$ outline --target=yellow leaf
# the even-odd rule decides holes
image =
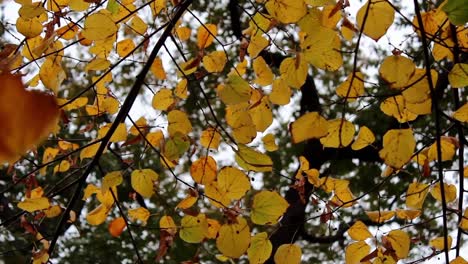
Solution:
[[[176,206],[176,208],[185,209],[187,209],[191,207],[195,204],[198,199],[198,197],[196,196],[192,196],[190,193],[188,196],[179,202]]]
[[[384,35],[385,35],[388,29],[393,23],[395,11],[391,5],[385,1],[373,0],[369,0],[365,5],[361,7],[357,13],[356,17],[357,23],[360,29],[363,33],[376,41],[380,39]]]
[[[100,146],[101,143],[96,143],[82,149],[80,153],[80,159],[82,160],[88,158],[93,158],[95,155],[97,151]]]
[[[179,233],[180,238],[186,242],[191,243],[200,243],[204,239],[206,234],[208,231],[208,223],[204,214],[198,214],[196,217],[189,215],[184,216],[181,221],[181,227]]]
[[[203,185],[207,184],[215,180],[216,179],[217,169],[217,164],[215,160],[210,156],[206,156],[208,157],[203,157],[193,162],[190,168],[190,173],[195,182],[196,182]]]
[[[208,231],[206,235],[206,238],[210,239],[214,239],[217,237],[218,233],[219,230],[221,226],[218,221],[213,219],[207,218],[208,226]]]
[[[418,209],[418,210],[422,208],[423,204],[429,190],[428,185],[423,183],[414,182],[409,185],[406,196],[406,206],[409,208],[414,209]]]
[[[260,225],[272,225],[277,223],[279,218],[284,214],[289,206],[286,200],[275,191],[261,191],[254,196],[251,211],[251,219],[253,223]]]
[[[347,231],[349,235],[353,240],[362,241],[367,239],[368,238],[372,238],[372,235],[365,224],[361,221],[356,221]]]
[[[272,90],[268,97],[269,100],[274,104],[281,105],[285,105],[289,103],[290,101],[291,94],[291,90],[287,83],[283,78],[279,78],[274,80],[272,86]]]
[[[217,182],[218,188],[221,193],[228,199],[233,200],[238,200],[244,196],[246,192],[250,190],[250,182],[248,177],[240,170],[236,168],[232,167],[223,167],[219,172]]]
[[[221,189],[217,181],[215,181],[205,186],[205,196],[214,207],[221,208],[226,207],[230,204],[231,200],[230,198],[229,198],[225,195],[226,191]]]
[[[56,30],[57,35],[61,38],[66,40],[70,40],[74,38],[77,34],[79,29],[77,25],[73,23],[68,23],[68,24]]]
[[[247,51],[251,58],[256,58],[262,50],[266,48],[269,44],[269,40],[268,40],[261,35],[263,34],[257,34],[253,36],[252,37],[247,48]]]
[[[300,247],[294,244],[284,244],[280,246],[279,246],[274,256],[274,260],[276,264],[297,264],[301,263],[302,252]]]
[[[0,119],[2,123],[0,131],[0,164],[7,162],[12,162],[29,149],[38,144],[54,130],[59,116],[59,111],[54,97],[50,95],[37,91],[25,91],[20,75],[13,75],[5,71],[0,74],[0,87],[5,88],[0,90]]]
[[[448,76],[450,85],[454,88],[462,88],[466,86],[468,86],[468,64],[464,63],[458,63],[453,66],[453,67]]]
[[[236,152],[235,159],[239,166],[245,169],[260,172],[265,172],[272,171],[273,164],[271,159],[268,155],[264,154],[244,145],[239,144]]]
[[[465,208],[464,212],[463,217],[459,225],[460,228],[466,231],[468,230],[468,207],[466,208]]]
[[[273,134],[269,133],[262,137],[262,141],[266,150],[270,152],[272,152],[278,150],[278,147],[275,141],[275,138]]]
[[[319,138],[321,143],[322,143],[324,147],[339,148],[348,146],[352,141],[354,137],[355,130],[354,125],[350,122],[343,119],[336,119],[328,121],[328,133],[326,137]]]
[[[268,12],[272,17],[285,24],[297,22],[300,19],[305,15],[307,11],[307,7],[303,1],[285,0],[271,0],[266,2],[265,6]]]
[[[148,133],[146,136],[146,138],[150,144],[151,145],[156,148],[160,148],[162,143],[164,142],[164,135],[162,131],[160,130],[156,130],[158,131]]]
[[[68,104],[62,107],[60,107],[66,111],[69,111],[77,109],[84,106],[88,103],[88,98],[86,97],[79,97],[70,102],[69,100],[61,98],[57,98],[57,101],[59,105],[64,105],[65,103],[69,103]]]
[[[85,68],[85,71],[102,71],[108,69],[111,64],[107,59],[103,58],[96,57],[87,64]]]
[[[444,241],[444,237],[437,237],[437,238],[430,240],[430,246],[436,249],[441,251],[445,249]],[[450,236],[448,236],[447,239],[448,248],[451,248],[452,242],[452,237]]]
[[[254,71],[256,75],[256,79],[253,81],[257,84],[261,86],[265,86],[270,85],[273,81],[274,76],[270,68],[266,63],[263,57],[258,57],[254,59],[252,64],[253,68]]]
[[[468,263],[463,257],[459,256],[457,257],[451,261],[450,260],[450,264],[466,264]]]
[[[321,20],[321,24],[326,27],[334,29],[339,21],[340,21],[342,17],[342,13],[341,12],[337,12],[336,9],[335,5],[329,4],[331,5],[328,5],[324,6],[322,13]]]
[[[23,4],[21,7],[18,11],[19,16],[26,19],[30,19],[35,17],[39,17],[40,16],[46,12],[45,8],[41,5],[41,2],[35,2],[33,3]]]
[[[457,197],[457,189],[455,185],[451,184],[444,183],[444,187],[445,199],[446,203],[450,203],[454,201]],[[442,202],[441,186],[439,182],[434,185],[434,186],[430,193],[437,200]]]
[[[176,30],[176,34],[175,34],[181,41],[185,41],[189,39],[191,35],[191,29],[185,26],[181,27],[178,27]]]
[[[40,76],[41,81],[47,89],[49,89],[55,93],[57,93],[60,85],[65,80],[66,76],[66,75],[60,64],[58,60],[55,60],[51,58],[47,58],[43,63],[41,66],[39,73],[39,78]]]
[[[43,27],[41,22],[38,17],[28,18],[19,17],[16,21],[16,28],[18,32],[25,36],[27,38],[32,38],[40,35],[42,32]]]
[[[217,149],[219,145],[221,139],[221,135],[219,133],[215,128],[211,127],[210,127],[203,131],[202,132],[200,139],[200,143],[203,147],[213,149]]]
[[[62,160],[59,164],[55,166],[53,171],[55,172],[53,173],[60,172],[65,172],[69,170],[70,168],[70,162],[66,160]]]
[[[393,230],[389,232],[389,233],[386,237],[387,239],[390,243],[395,251],[396,254],[399,259],[403,259],[407,257],[409,253],[410,245],[410,239],[409,235],[405,232],[401,230]]]
[[[326,136],[328,133],[328,123],[326,119],[321,116],[318,112],[311,112],[303,115],[291,124],[289,129],[291,134],[293,144],[294,143],[298,143],[309,139],[316,138],[320,138]]]
[[[246,220],[239,215],[236,219],[237,223],[223,224],[219,230],[217,239],[216,240],[216,244],[219,251],[224,255],[228,257],[234,258],[238,258],[244,254],[248,248],[250,243],[251,236],[250,235],[250,229],[248,225]]]
[[[342,56],[340,51],[341,49],[341,42],[340,38],[338,34],[335,30],[321,26],[312,32],[308,32],[304,40],[301,44],[303,51],[303,55],[305,60],[314,66],[321,69],[331,71],[336,71],[342,66],[343,62]]]
[[[187,87],[188,89],[188,84],[187,79],[183,78],[178,83],[174,91],[174,95],[182,99],[186,99],[188,96],[188,92]]]
[[[44,212],[47,218],[52,218],[56,217],[60,215],[62,211],[62,208],[58,205],[54,205],[48,208],[49,209],[44,210]]]
[[[396,209],[396,216],[401,219],[408,220],[412,220],[420,216],[421,214],[421,210],[406,210]]]
[[[270,241],[266,232],[262,232],[255,235],[251,238],[251,242],[247,252],[249,263],[254,264],[260,264],[265,262],[270,257],[272,250],[272,244]]]
[[[90,3],[86,2],[83,0],[70,0],[69,5],[70,9],[74,11],[78,11],[78,12],[86,10],[89,7]]]
[[[173,98],[172,90],[165,88],[161,88],[159,91],[154,94],[152,101],[152,105],[154,109],[162,111],[167,111],[168,109],[172,109],[175,103],[174,96]]]
[[[375,137],[373,133],[368,127],[364,126],[362,126],[359,131],[358,135],[356,139],[351,146],[352,149],[355,150],[359,150],[364,148],[368,146],[374,142],[375,141]]]
[[[156,78],[160,80],[164,80],[167,78],[162,61],[160,57],[157,57],[151,66],[150,71],[154,74]]]
[[[87,222],[91,225],[99,225],[103,223],[106,219],[110,211],[110,208],[108,208],[105,206],[101,204],[93,210],[87,214],[86,218]]]
[[[452,160],[455,154],[456,148],[456,147],[450,139],[445,137],[442,137],[440,141],[441,145],[440,145],[442,157],[441,156],[441,161],[448,161]],[[437,142],[435,142],[429,147],[428,156],[429,161],[437,160]]]
[[[155,0],[150,3],[150,6],[153,17],[156,18],[161,11],[166,8],[166,2],[168,1],[162,0]]]
[[[135,47],[136,47],[132,39],[125,39],[118,42],[117,41],[116,48],[117,53],[120,57],[124,57],[134,52]]]
[[[165,230],[171,234],[174,235],[177,233],[177,227],[174,221],[171,216],[167,216],[165,215],[163,216],[162,216],[159,222],[159,225],[161,229]]]
[[[288,85],[294,88],[299,89],[305,83],[307,76],[307,72],[309,68],[305,60],[304,60],[299,56],[295,58],[290,57],[285,59],[281,63],[280,68],[281,78],[285,80]]]
[[[229,75],[227,83],[218,85],[217,90],[218,95],[224,104],[225,103],[227,105],[236,104],[249,101],[252,93],[252,89],[249,84],[241,77],[235,74]]]
[[[251,142],[257,135],[256,127],[254,123],[251,115],[248,110],[248,103],[242,103],[234,105],[230,105],[226,107],[226,114],[225,118],[228,125],[232,127],[232,132],[233,136],[237,143],[247,144]]]
[[[416,65],[414,64],[412,60],[400,55],[391,55],[393,56],[386,57],[382,63],[379,69],[380,76],[388,83],[389,83],[391,88],[400,90],[404,88],[407,84],[416,69]],[[381,2],[386,5],[386,2]]]
[[[192,131],[192,126],[190,122],[186,113],[179,110],[174,110],[170,111],[167,117],[168,123],[169,123],[168,127],[168,131],[171,136],[173,136],[178,132],[179,132],[184,135],[186,135]]]
[[[361,241],[350,244],[346,248],[345,254],[346,264],[360,264],[362,259],[368,255],[370,250],[370,246],[365,242],[364,241]]]
[[[382,112],[389,116],[396,118],[398,122],[403,123],[404,123],[415,120],[418,116],[412,112],[408,111],[406,102],[404,97],[400,95],[396,96],[390,97],[386,99],[381,103],[380,108]]]
[[[18,208],[30,212],[46,209],[50,207],[50,205],[49,201],[47,197],[38,197],[34,198],[27,198],[25,199],[21,202],[17,204]]]
[[[204,68],[210,73],[217,72],[222,72],[226,63],[227,59],[226,54],[224,51],[214,51],[209,54],[204,56],[202,61],[203,63]]]
[[[214,38],[217,34],[217,26],[214,24],[204,24],[199,27],[197,33],[197,44],[200,49],[203,49],[210,46],[213,42]]]
[[[263,96],[260,100],[253,104],[248,111],[252,119],[253,124],[255,125],[256,131],[261,132],[265,131],[272,123],[273,121],[273,115],[270,104],[268,98],[269,97]]]
[[[465,104],[455,111],[452,115],[453,118],[461,122],[468,122],[468,103],[465,103]]]
[[[405,165],[410,159],[413,153],[416,143],[411,129],[394,129],[387,131],[383,138],[383,149],[379,151],[379,154],[386,164],[393,167],[398,169]]]
[[[394,211],[365,211],[366,215],[368,216],[371,221],[378,223],[382,223],[387,221],[394,217],[395,213]]]
[[[140,117],[135,123],[129,130],[129,133],[134,136],[137,136],[141,134],[139,133],[145,133],[148,127],[148,125],[147,121],[145,117]]]
[[[151,169],[141,169],[137,170],[134,170],[131,175],[131,183],[132,187],[135,191],[141,195],[146,198],[150,198],[153,195],[154,191],[154,182],[158,180],[159,175],[154,171]]]
[[[102,193],[106,193],[109,189],[114,187],[120,185],[123,181],[122,173],[119,171],[112,171],[114,172],[107,173],[104,177],[102,181],[102,186],[101,191]]]
[[[145,224],[146,226],[147,220],[148,220],[150,216],[150,212],[145,208],[141,207],[137,208],[128,210],[128,215],[131,221],[135,221],[138,220],[142,222],[144,226]]]
[[[127,131],[125,123],[120,123],[110,138],[110,142],[116,142],[125,141],[127,138]],[[98,138],[102,138],[107,134],[109,130],[112,125],[113,124],[109,123],[100,128],[98,132]]]
[[[117,27],[109,13],[102,11],[103,12],[95,13],[90,15],[85,19],[84,26],[82,33],[84,37],[90,40],[96,41],[97,40],[103,40],[111,36],[117,32],[118,27]]]
[[[111,193],[110,191],[102,192],[102,187],[101,190],[96,192],[96,197],[101,204],[108,208],[111,208],[115,202],[114,197],[112,194],[112,193],[113,192],[117,199],[118,199],[117,195],[118,195],[116,186],[112,186],[112,191]]]
[[[113,220],[112,220],[108,227],[108,230],[110,234],[114,237],[119,237],[125,228],[126,227],[126,223],[123,217],[119,217]]]
[[[148,26],[139,16],[135,16],[131,21],[130,25],[131,29],[137,33],[138,34],[143,36],[146,33]]]
[[[355,99],[364,94],[364,81],[363,83],[364,78],[363,74],[360,72],[355,72],[348,75],[348,76],[346,80],[342,83],[340,85],[336,90],[337,94],[342,97],[351,102],[355,101]]]

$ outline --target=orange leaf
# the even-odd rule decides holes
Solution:
[[[13,75],[7,72],[0,73],[0,107],[0,120],[2,120],[2,128],[0,131],[0,163],[11,162],[38,143],[54,129],[57,122],[59,111],[54,97],[39,91],[25,91],[20,75]]]
[[[110,234],[114,237],[119,237],[123,231],[125,229],[126,225],[125,221],[123,217],[119,217],[115,219],[109,224],[109,225],[108,229]]]

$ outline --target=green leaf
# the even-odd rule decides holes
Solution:
[[[466,0],[448,0],[444,6],[443,5],[442,9],[447,15],[451,23],[455,25],[463,25],[468,22],[468,4],[467,6]]]

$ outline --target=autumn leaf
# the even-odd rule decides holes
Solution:
[[[346,264],[359,264],[364,257],[367,256],[370,250],[370,247],[366,242],[362,241],[358,241],[347,246],[346,249],[345,253],[346,259]]]
[[[274,256],[274,260],[276,264],[297,264],[301,263],[302,251],[300,247],[294,244],[284,244],[280,246],[279,246]]]
[[[265,262],[270,256],[272,251],[272,245],[269,239],[268,240],[268,235],[266,232],[262,232],[255,235],[251,238],[251,242],[247,252],[250,263],[260,264]]]
[[[184,216],[181,221],[181,226],[179,232],[180,238],[186,242],[191,243],[200,243],[204,239],[206,234],[208,231],[208,223],[204,214],[199,214],[198,216],[194,216],[188,215]]]
[[[239,215],[236,219],[236,223],[224,224],[220,227],[216,241],[216,245],[220,252],[224,255],[228,257],[234,258],[238,258],[242,256],[247,250],[249,246],[251,238],[250,233],[250,229],[248,225],[246,220]]]
[[[383,149],[379,151],[379,155],[384,160],[386,164],[395,168],[400,168],[406,164],[410,159],[413,153],[416,143],[411,129],[392,129],[385,133],[383,140]]]
[[[38,143],[48,135],[54,129],[57,122],[59,111],[54,97],[38,91],[26,91],[23,86],[20,75],[13,75],[7,72],[0,73],[0,87],[6,88],[0,90],[0,120],[2,120],[2,128],[0,131],[0,163],[11,162],[15,161],[18,157]]]
[[[126,227],[126,223],[123,217],[119,217],[111,221],[108,227],[109,233],[114,237],[119,237],[125,228]]]
[[[276,192],[265,191],[261,191],[254,196],[253,201],[251,214],[251,218],[252,222],[259,225],[272,224],[277,223],[279,218],[284,214],[289,206],[285,199]]]
[[[137,169],[139,170],[134,170],[131,175],[131,184],[133,189],[137,192],[144,197],[149,198],[154,194],[154,182],[158,180],[159,175],[154,171],[151,169]]]
[[[385,1],[369,0],[365,5],[360,8],[356,16],[357,23],[360,29],[364,34],[377,41],[386,33],[389,27],[393,24],[395,11],[391,5]]]

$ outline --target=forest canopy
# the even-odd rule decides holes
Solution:
[[[370,0],[230,0],[216,1],[170,0],[4,0],[0,5],[0,177],[0,261],[7,263],[219,263],[419,263],[424,262],[467,263],[468,201],[467,125],[468,121],[468,7],[464,0],[426,1]]]

